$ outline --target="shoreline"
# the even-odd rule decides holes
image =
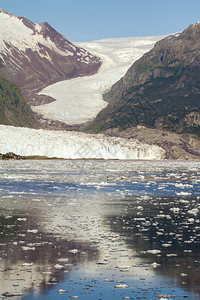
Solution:
[[[0,153],[0,161],[3,160],[62,160],[69,161],[67,160],[73,161],[71,160],[79,161],[83,160],[84,161],[94,161],[92,160],[99,161],[157,161],[155,162],[162,161],[171,161],[175,162],[182,161],[200,161],[200,159],[196,158],[190,159],[153,159],[147,160],[149,159],[114,159],[96,158],[67,158],[51,157],[35,155],[27,156],[23,156],[16,154],[12,152],[9,152],[5,154]]]

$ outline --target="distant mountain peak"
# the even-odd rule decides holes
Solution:
[[[192,26],[196,26],[200,25],[200,20],[198,21],[194,24],[192,24]]]
[[[95,73],[99,68],[101,64],[100,59],[87,51],[74,45],[59,33],[46,22],[38,23],[34,23],[24,17],[18,17],[5,11],[0,8],[0,73],[8,79],[12,81],[21,88],[25,97],[31,105],[37,105],[44,102],[44,97],[39,97],[36,93],[46,86],[65,79],[88,75]]]
[[[16,17],[14,15],[6,11],[1,8],[0,9],[0,13],[10,15],[8,16],[13,16]]]

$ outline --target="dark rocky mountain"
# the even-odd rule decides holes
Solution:
[[[114,132],[113,128],[126,132],[131,128],[135,128],[139,125],[150,128],[178,133],[191,133],[200,138],[200,22],[190,26],[182,33],[169,36],[156,43],[153,49],[147,53],[130,67],[125,76],[113,86],[109,92],[104,95],[104,99],[109,102],[108,106],[98,114],[97,118],[89,125],[88,130],[94,132],[110,131]]]
[[[99,69],[101,62],[99,58],[91,54],[87,51],[74,45],[55,30],[47,23],[36,24],[23,17],[17,17],[0,9],[0,74],[4,77],[18,86],[21,90],[23,95],[30,105],[37,105],[52,101],[54,100],[48,96],[37,95],[37,92],[46,86],[62,80],[93,74]]]

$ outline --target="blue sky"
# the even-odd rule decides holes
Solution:
[[[200,0],[110,0],[1,0],[0,3],[1,8],[19,16],[24,16],[34,22],[42,22],[46,21],[58,31],[71,41],[89,41],[102,38],[157,35],[173,33],[183,30],[191,24],[200,20]]]

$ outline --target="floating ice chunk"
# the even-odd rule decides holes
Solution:
[[[145,209],[141,206],[138,206],[137,208],[138,210],[142,210]]]
[[[78,249],[71,249],[73,250],[69,250],[68,252],[76,254],[77,252],[78,254]]]
[[[68,262],[70,260],[67,258],[60,258],[56,261],[63,262]]]
[[[188,196],[192,194],[190,192],[186,192],[180,191],[182,192],[177,192],[175,193],[179,196]]]
[[[63,269],[64,268],[63,265],[57,264],[53,267],[57,269]]]
[[[115,285],[115,288],[128,288],[129,286],[125,284],[118,284],[120,285]]]
[[[24,218],[17,218],[18,221],[24,221],[24,222],[28,219]]]
[[[34,229],[32,230],[27,230],[28,233],[36,233],[34,234],[38,233],[38,230]]]
[[[4,217],[6,218],[4,219],[9,219],[13,217],[9,215]]]
[[[181,273],[180,276],[182,277],[186,277],[188,275],[184,273]]]
[[[161,252],[161,250],[147,250],[147,253],[157,255],[155,254],[160,254]]]
[[[188,222],[193,223],[194,223],[195,219],[194,218],[190,218],[189,217]]]
[[[164,232],[159,231],[158,230],[157,235],[164,235]]]
[[[170,211],[174,212],[175,213],[179,213],[180,209],[181,208],[176,207],[172,207],[171,209],[170,207]]]
[[[194,240],[195,239],[190,239],[192,240],[184,241],[184,243],[189,244],[191,244]]]
[[[58,293],[64,293],[69,292],[67,290],[59,289]]]
[[[35,247],[32,247],[22,246],[22,248],[24,251],[35,250]]]
[[[1,295],[5,297],[10,297],[23,296],[23,293],[14,293],[6,292]]]
[[[153,267],[154,268],[156,268],[161,265],[155,262],[151,264]]]
[[[134,221],[146,221],[146,219],[144,218],[134,218]]]
[[[173,300],[171,299],[167,299],[172,296],[164,295],[164,297],[160,295],[158,295],[159,299],[160,300]]]
[[[103,281],[108,282],[113,282],[113,280],[111,279],[106,279]]]
[[[190,188],[191,187],[192,189],[193,185],[189,184],[177,183],[176,182],[175,187],[184,188]]]
[[[187,200],[181,199],[180,202],[185,204],[190,202]]]
[[[164,218],[166,216],[163,214],[159,214],[158,213],[157,218]]]
[[[171,247],[173,245],[170,243],[163,243],[162,246],[168,248],[166,247]]]
[[[129,271],[130,267],[131,266],[120,266],[117,268],[121,271]]]
[[[199,213],[199,209],[195,208],[190,210],[189,209],[188,213],[193,215],[197,215]]]

